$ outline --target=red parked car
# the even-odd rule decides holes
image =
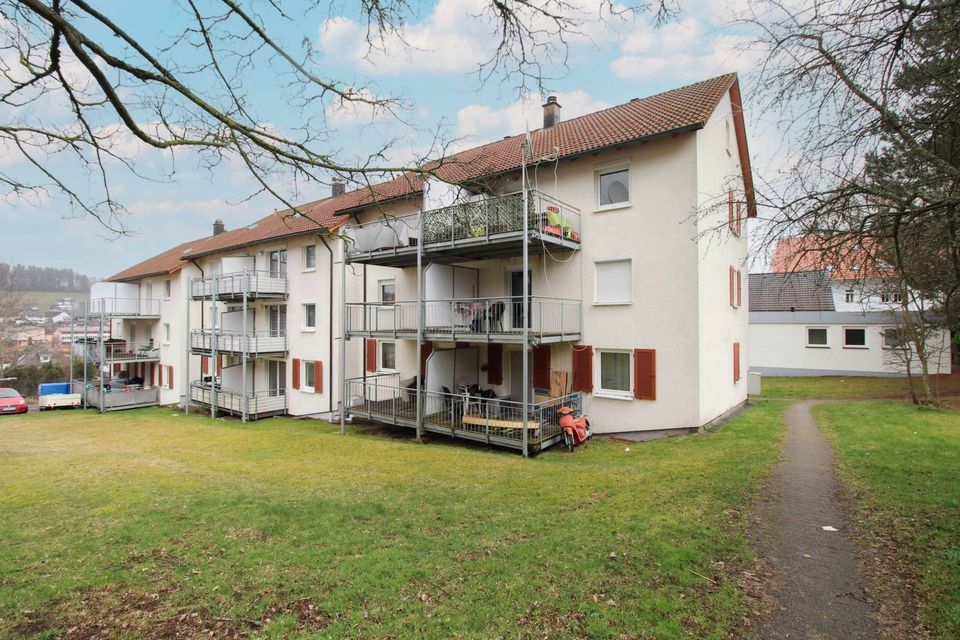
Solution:
[[[15,389],[9,388],[0,388],[0,414],[18,413],[25,413],[29,410],[27,403],[21,395]]]

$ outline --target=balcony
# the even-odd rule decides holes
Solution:
[[[100,394],[99,383],[88,383],[85,389],[82,381],[73,381],[73,389],[78,392],[82,389],[88,407],[99,408],[102,396],[103,406],[103,411],[111,411],[159,405],[159,387],[154,386],[145,388],[135,385],[122,389],[113,389],[105,388],[104,393]]]
[[[285,332],[269,331],[216,331],[215,335],[210,329],[190,331],[190,348],[192,352],[200,354],[210,354],[214,349],[214,344],[218,353],[229,355],[241,356],[245,354],[249,357],[274,356],[287,354],[288,344]]]
[[[193,279],[190,283],[190,294],[193,300],[209,299],[214,297],[218,300],[231,301],[241,299],[245,296],[249,299],[285,299],[289,291],[286,275],[263,271],[246,270],[241,272],[222,274]]]
[[[121,319],[126,318],[139,319],[152,319],[160,317],[160,300],[147,298],[97,298],[87,302],[87,316],[93,318],[100,317]]]
[[[425,390],[420,390],[423,415],[423,431],[482,442],[487,444],[523,450],[524,417],[526,416],[527,446],[531,453],[542,451],[562,440],[558,411],[562,406],[569,406],[579,413],[582,400],[581,393],[574,393],[540,402],[527,404],[503,399],[483,399],[459,394]],[[418,390],[400,386],[399,374],[385,374],[347,380],[347,412],[353,416],[393,425],[416,428],[416,396]]]
[[[105,361],[116,363],[145,362],[154,362],[160,360],[160,349],[153,341],[145,342],[129,342],[121,340],[107,340],[102,343],[95,341],[86,343],[90,360],[99,361],[102,352]]]
[[[254,420],[265,417],[285,414],[287,410],[287,401],[285,389],[250,392],[243,392],[234,390],[215,388],[200,382],[193,382],[190,386],[190,399],[192,403],[210,407],[211,403],[215,400],[218,411],[238,416],[242,416],[246,412],[247,418]]]
[[[483,298],[433,300],[424,302],[424,339],[432,341],[519,343],[523,341],[523,302],[520,297]],[[389,303],[347,303],[347,330],[349,336],[389,339],[417,339],[417,303],[413,301]],[[527,323],[531,342],[538,344],[581,340],[582,308],[580,300],[530,296],[530,317]]]
[[[580,211],[537,190],[527,190],[527,210],[525,215],[523,191],[454,205],[407,216],[392,217],[359,225],[348,226],[345,231],[348,261],[399,267],[410,266],[416,263],[418,237],[422,235],[423,255],[440,254],[465,260],[496,258],[521,255],[524,245],[524,224],[526,216],[530,253],[577,249],[580,244]]]

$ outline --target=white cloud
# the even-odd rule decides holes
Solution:
[[[325,110],[327,122],[334,126],[343,126],[361,124],[369,124],[389,117],[391,113],[390,107],[384,99],[377,96],[367,89],[358,89],[352,93],[357,100],[339,99],[327,106]],[[398,108],[402,108],[402,105],[394,105]]]
[[[489,141],[505,135],[511,135],[524,132],[529,127],[530,131],[542,127],[542,106],[543,100],[539,95],[528,94],[522,98],[500,109],[496,109],[480,104],[471,104],[460,109],[457,114],[457,134],[467,142],[467,146],[472,146],[479,141]],[[578,90],[571,92],[559,92],[555,94],[561,107],[561,119],[566,120],[606,108],[608,104],[600,100],[596,100],[584,91]]]

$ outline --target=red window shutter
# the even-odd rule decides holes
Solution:
[[[174,389],[174,371],[173,366],[167,366],[167,389]]]
[[[223,364],[223,358],[222,354],[218,354],[217,359],[217,368],[216,373],[218,377],[222,374]]]
[[[366,361],[366,370],[369,372],[375,372],[377,369],[377,341],[374,339],[365,339],[366,353],[365,357]]]
[[[736,206],[736,235],[740,236],[742,232],[742,213],[741,204],[738,202]]]
[[[740,342],[733,342],[733,378],[734,382],[738,382],[740,379]]]
[[[739,308],[742,304],[742,271],[737,269],[736,274],[736,306]]]
[[[157,386],[156,373],[156,368],[155,364],[151,363],[150,366],[150,376],[151,386]]]
[[[489,344],[487,352],[487,380],[488,384],[495,385],[503,384],[503,349],[501,344]]]
[[[728,269],[729,303],[731,306],[735,306],[735,271],[733,267],[729,265]]]
[[[323,379],[322,362],[318,360],[314,362],[314,385],[315,393],[323,393]]]
[[[115,363],[113,368],[113,372],[115,376],[116,375],[119,374],[121,370],[121,366],[119,363]]]
[[[574,345],[572,349],[572,377],[571,390],[575,392],[592,393],[593,379],[592,374],[593,354],[593,350],[592,346],[586,345]]]
[[[294,390],[300,390],[300,380],[301,360],[296,358],[292,359],[292,386]]]
[[[651,349],[634,349],[634,398],[644,400],[656,400],[656,351]]]
[[[734,229],[734,195],[732,189],[728,189],[728,227],[732,232]]]
[[[428,342],[421,345],[420,358],[420,369],[425,379],[426,375],[427,365],[427,360],[432,352],[433,350],[433,344]]]
[[[536,388],[550,388],[550,368],[551,364],[550,357],[550,345],[542,345],[533,349],[533,386]]]
[[[202,375],[207,375],[209,371],[209,356],[201,356],[201,371]]]

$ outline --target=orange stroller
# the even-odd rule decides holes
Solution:
[[[574,416],[574,409],[568,406],[563,406],[557,412],[560,417],[559,423],[564,435],[564,442],[568,450],[572,452],[574,446],[578,445],[584,441],[592,435],[589,426],[589,422],[586,416]]]

